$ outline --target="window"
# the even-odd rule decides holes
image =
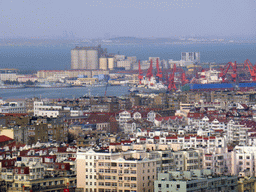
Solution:
[[[125,183],[124,186],[125,187],[130,187],[130,184],[129,183]]]
[[[161,184],[158,184],[158,187],[161,188],[162,187]]]
[[[110,160],[110,156],[105,156],[106,161],[107,160]]]
[[[177,184],[177,189],[181,188],[180,187],[180,184]]]
[[[169,188],[169,184],[166,184],[166,188]]]
[[[130,177],[124,177],[124,180],[130,180]]]

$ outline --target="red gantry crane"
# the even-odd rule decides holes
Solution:
[[[253,66],[251,62],[250,62],[248,58],[246,61],[245,59],[244,66],[247,66],[251,75],[252,81],[256,81],[256,65]]]
[[[159,66],[159,61],[157,57],[156,64],[157,72],[156,77],[158,77],[159,81],[162,81],[163,76],[162,71]]]
[[[149,80],[150,82],[150,80],[153,75],[152,70],[153,72],[153,67],[152,60],[151,58],[150,65],[150,66],[147,72],[146,76]]]
[[[186,79],[186,75],[183,69],[182,70],[181,80],[182,86],[188,83],[189,82],[187,78]]]
[[[172,72],[169,76],[169,81],[168,90],[170,91],[172,91],[175,90],[173,91],[177,90],[175,83],[175,76],[176,68],[176,64],[174,64],[172,71]]]
[[[233,69],[233,73],[231,75],[233,83],[234,82],[238,81],[237,80],[237,65],[236,61],[233,63],[231,63],[232,69]]]
[[[231,65],[232,65],[230,61],[227,65],[225,65],[223,69],[222,69],[220,74],[219,75],[220,78],[222,78],[222,82],[225,82],[226,80],[226,75]]]
[[[222,78],[222,82],[226,82],[226,76],[230,67],[232,67],[232,71],[231,76],[233,82],[236,82],[237,80],[237,65],[236,60],[234,63],[231,62],[227,62],[229,63],[225,66],[224,67],[221,71],[221,73],[219,75],[220,78]]]
[[[139,84],[141,84],[141,80],[143,79],[143,71],[141,70],[140,59],[138,63],[139,67],[138,65],[139,69],[139,75],[138,76],[139,80]]]

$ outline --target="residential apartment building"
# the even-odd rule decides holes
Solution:
[[[1,106],[0,107],[0,113],[26,113],[26,111],[25,102],[21,101],[14,101],[16,102],[12,102],[6,103]]]
[[[145,152],[138,152],[134,151],[118,153],[111,153],[107,151],[97,151],[89,150],[85,152],[79,151],[77,153],[77,188],[84,192],[117,192],[134,191],[149,192],[153,192],[154,188],[153,184],[157,174],[157,168],[160,164],[158,156],[152,156]]]
[[[168,192],[172,191],[183,192],[188,191],[186,192],[209,191],[221,191],[236,192],[238,188],[237,187],[237,177],[235,176],[231,176],[213,175],[211,171],[212,170],[194,170],[192,171],[174,171],[167,173],[160,173],[158,174],[158,178],[154,183],[154,191],[157,192]]]
[[[231,174],[241,176],[248,176],[255,177],[256,175],[255,169],[256,161],[256,147],[254,146],[236,146],[231,153]]]

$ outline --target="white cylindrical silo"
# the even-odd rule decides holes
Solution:
[[[81,49],[80,51],[79,49],[79,69],[86,69],[86,59],[87,51],[85,49]]]
[[[115,66],[115,59],[113,58],[108,58],[108,68],[111,70],[113,70]]]
[[[79,67],[79,51],[76,49],[72,49],[71,52],[71,69],[78,69]]]
[[[106,70],[108,69],[108,59],[106,58],[100,58],[99,61],[99,69]]]
[[[93,50],[89,49],[91,50],[87,50],[87,69],[98,69],[99,65],[99,63],[98,50]]]

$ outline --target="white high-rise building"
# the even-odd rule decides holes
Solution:
[[[200,52],[182,52],[181,55],[181,60],[186,61],[191,61],[195,63],[200,63]]]

